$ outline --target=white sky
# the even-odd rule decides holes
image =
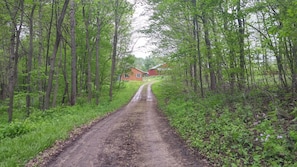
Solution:
[[[134,8],[135,8],[135,11],[133,15],[132,22],[133,33],[132,36],[132,45],[133,49],[132,54],[136,56],[136,57],[140,57],[144,58],[150,55],[152,50],[154,49],[154,45],[150,44],[151,39],[146,35],[138,32],[137,31],[145,29],[149,24],[149,17],[151,12],[147,12],[145,8],[146,8],[146,3],[144,2],[145,0],[128,0],[129,2],[134,4],[135,2],[136,1],[137,2]]]

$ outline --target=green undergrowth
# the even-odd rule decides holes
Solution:
[[[41,111],[35,111],[29,118],[16,120],[9,124],[5,123],[0,124],[0,167],[23,166],[30,159],[34,158],[37,154],[50,147],[57,140],[62,140],[67,139],[69,132],[73,129],[105,115],[110,112],[114,111],[128,102],[141,84],[141,82],[133,82],[131,83],[126,83],[125,88],[115,91],[115,96],[113,101],[109,102],[107,97],[101,98],[101,102],[98,106],[94,104],[82,103],[72,107],[68,106],[62,106],[50,109],[43,112]]]
[[[239,93],[235,95],[217,94],[213,94],[203,99],[196,97],[175,83],[170,83],[160,82],[153,85],[153,91],[157,98],[160,109],[164,111],[168,117],[171,124],[179,133],[179,134],[203,155],[215,166],[252,166],[256,167],[269,166],[297,166],[297,137],[296,114],[297,108],[293,108],[291,112],[286,112],[292,117],[286,118],[282,117],[280,113],[286,109],[279,100],[275,100],[269,99],[270,96],[264,96],[263,92],[257,91],[248,93],[243,95]]]

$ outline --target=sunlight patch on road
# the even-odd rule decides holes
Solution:
[[[153,97],[151,89],[151,84],[149,84],[147,90],[147,100],[145,101],[153,101]]]
[[[132,99],[131,102],[136,102],[141,100],[141,93],[143,89],[144,85],[142,85],[138,90]]]

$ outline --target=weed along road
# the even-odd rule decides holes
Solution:
[[[138,91],[132,99],[129,104],[107,117],[103,119],[93,126],[79,138],[50,161],[46,166],[59,167],[129,167],[188,167],[193,166],[198,167],[207,166],[205,162],[201,160],[191,151],[186,147],[184,143],[174,132],[170,127],[165,117],[157,109],[156,104],[156,100],[151,90],[151,84],[145,84],[140,87]]]

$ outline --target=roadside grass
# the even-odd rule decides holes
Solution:
[[[267,166],[297,166],[297,128],[296,124],[297,112],[297,108],[288,114],[296,115],[290,119],[280,119],[279,114],[284,108],[278,101],[269,99],[269,96],[260,91],[255,91],[245,95],[239,93],[234,95],[212,94],[202,99],[197,97],[189,92],[186,92],[179,84],[166,82],[155,83],[152,88],[158,100],[158,105],[166,114],[171,124],[190,145],[198,149],[201,154],[208,158],[210,162],[216,166],[252,166],[256,167]]]
[[[28,119],[15,119],[11,124],[3,123],[0,126],[0,167],[20,166],[24,166],[27,161],[35,157],[39,153],[48,148],[58,140],[63,140],[68,138],[69,132],[73,129],[105,115],[108,113],[112,112],[126,104],[127,104],[142,83],[143,82],[127,82],[123,88],[115,92],[115,99],[111,102],[108,101],[108,96],[101,97],[101,102],[98,106],[94,104],[82,103],[72,107],[68,106],[61,106],[44,111],[35,111]]]

